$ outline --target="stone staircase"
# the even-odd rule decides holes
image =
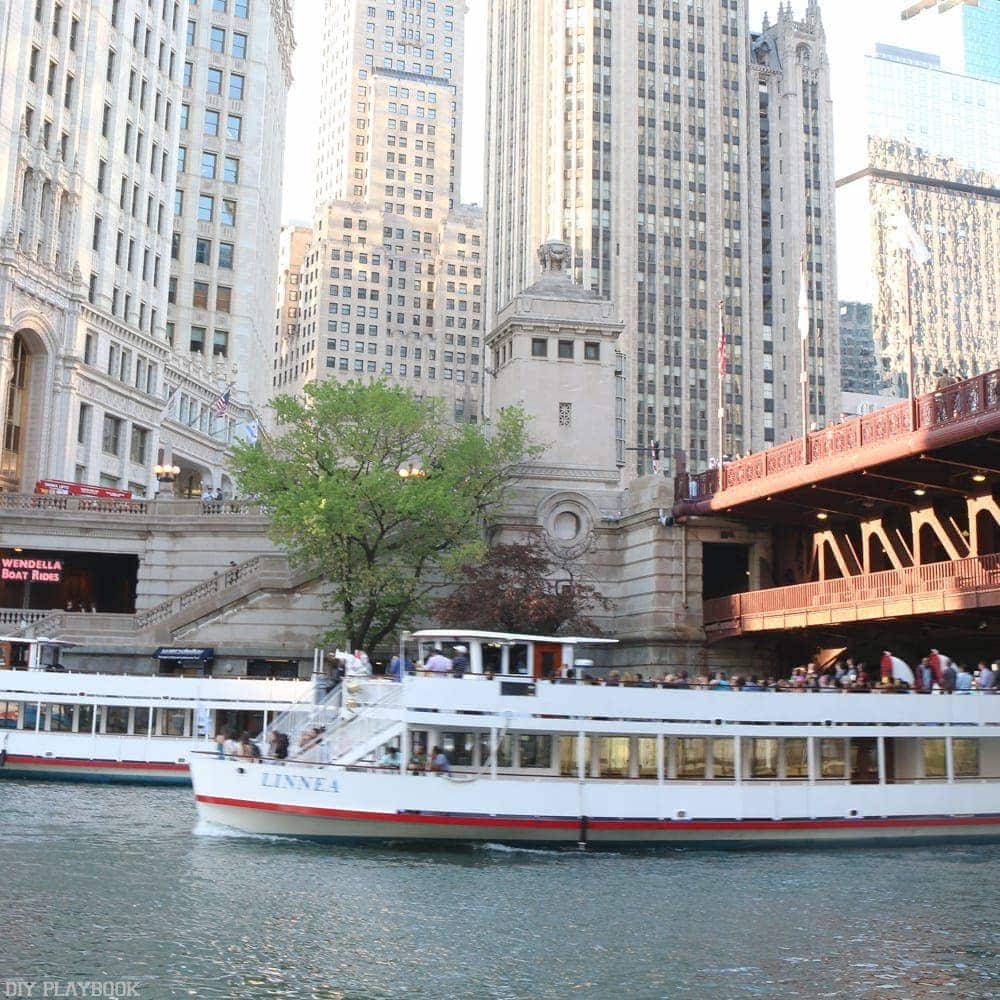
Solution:
[[[100,614],[54,611],[20,626],[17,633],[29,637],[54,637],[86,645],[98,642],[114,645],[131,644],[141,639],[156,644],[170,644],[181,630],[187,630],[208,618],[236,609],[250,598],[264,593],[294,591],[317,578],[314,570],[292,570],[283,555],[259,555],[226,569],[146,610],[132,614]]]

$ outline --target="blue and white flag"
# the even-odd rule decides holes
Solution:
[[[244,429],[243,436],[245,441],[252,445],[257,445],[259,437],[259,420],[255,419],[248,423]]]

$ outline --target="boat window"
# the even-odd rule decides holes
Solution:
[[[24,714],[23,729],[28,730],[35,730],[37,725],[37,729],[44,730],[46,727],[46,721],[47,705],[41,705],[41,714],[39,718],[39,706],[35,703],[25,703],[24,708]]]
[[[19,702],[5,702],[0,702],[0,729],[15,729],[17,726],[20,706]]]
[[[773,738],[750,738],[750,777],[755,778],[773,778],[777,776],[778,741]]]
[[[704,738],[698,737],[694,738],[677,738],[677,778],[697,779],[705,778],[706,750]]]
[[[628,737],[600,737],[599,742],[599,776],[604,777],[628,777],[629,771],[629,747],[630,741]]]
[[[529,734],[522,734],[518,737],[519,751],[519,766],[523,768],[552,768],[552,736]]]
[[[182,737],[186,735],[187,719],[189,715],[189,711],[185,709],[163,709],[162,730],[162,736]]]
[[[808,778],[808,755],[806,739],[786,739],[784,743],[785,763],[785,778]]]
[[[128,731],[129,715],[129,709],[125,707],[109,706],[106,709],[106,723],[105,732],[109,734],[126,734]]]
[[[527,675],[529,671],[528,668],[528,648],[527,644],[510,644],[508,651],[508,670],[509,674]]]
[[[77,706],[77,724],[76,731],[79,733],[92,733],[94,714],[94,706],[81,704]]]
[[[482,655],[483,673],[501,674],[502,670],[502,658],[503,648],[501,644],[497,643],[487,643],[483,642],[481,649]]]
[[[72,732],[72,705],[53,704],[48,706],[49,712],[49,730],[53,732]]]
[[[500,768],[508,768],[513,766],[513,735],[508,734],[498,737],[496,765]],[[480,766],[486,766],[490,761],[490,733],[480,733]]]
[[[658,777],[656,739],[648,737],[642,737],[637,740],[638,748],[638,770],[640,778],[654,778]]]
[[[149,730],[150,710],[148,707],[134,707],[133,734],[141,736],[146,736]]]
[[[473,766],[474,734],[464,732],[444,732],[441,736],[441,746],[451,765],[456,766]]]
[[[713,778],[734,778],[734,738],[717,738],[712,740]]]
[[[980,772],[979,757],[979,741],[974,739],[955,738],[953,742],[953,753],[954,775],[960,777],[967,777],[978,776]]]
[[[558,741],[558,754],[560,774],[564,776],[576,776],[578,772],[577,752],[578,736],[559,736]],[[587,752],[589,756],[589,738],[587,738]]]
[[[946,772],[945,740],[941,738],[930,738],[922,740],[923,760],[923,772],[925,777],[944,777]]]
[[[820,773],[822,778],[838,778],[842,779],[846,777],[846,766],[845,743],[844,739],[820,739]]]

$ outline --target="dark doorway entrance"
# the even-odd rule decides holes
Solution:
[[[704,542],[703,547],[703,599],[707,600],[748,591],[749,546],[735,543],[716,543]]]

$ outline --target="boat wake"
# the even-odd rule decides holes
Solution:
[[[195,836],[220,839],[231,839],[254,840],[272,842],[285,842],[295,839],[293,838],[244,831],[208,820],[200,819],[193,828],[192,833]]]
[[[492,853],[526,855],[533,855],[551,857],[575,856],[578,852],[570,850],[547,849],[523,847],[491,842],[476,844],[476,849]]]

